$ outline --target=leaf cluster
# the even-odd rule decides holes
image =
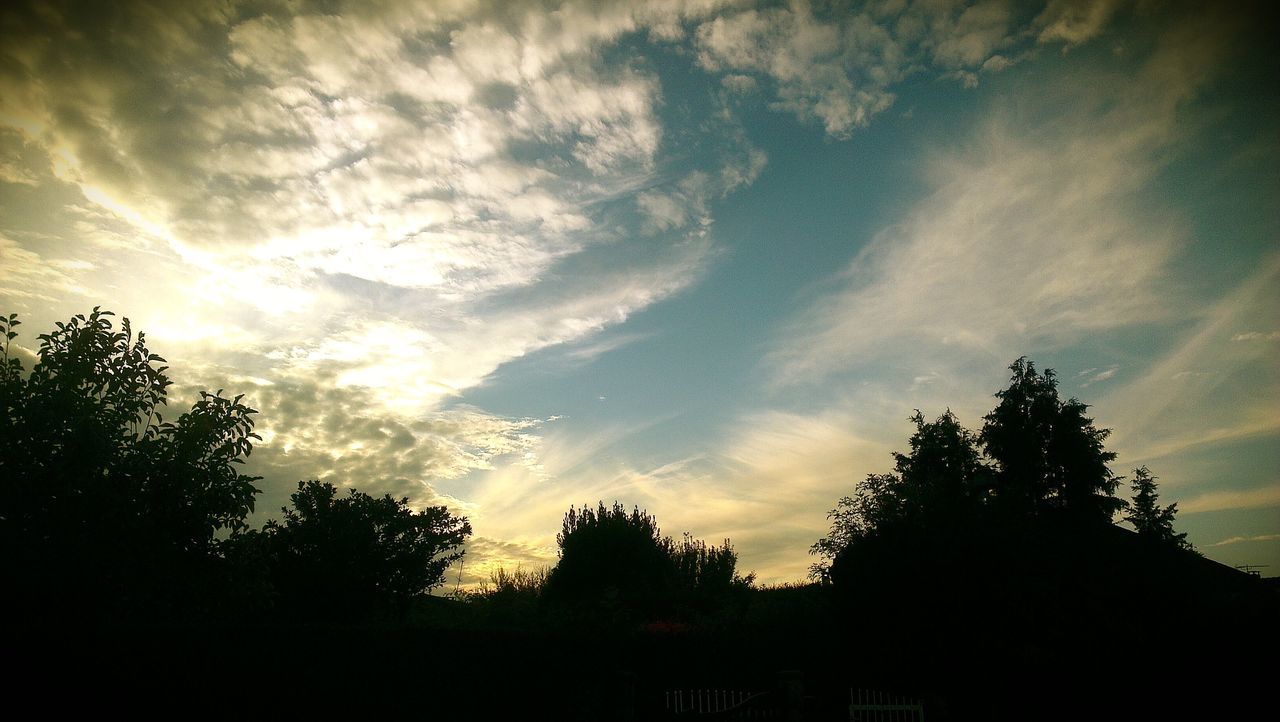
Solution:
[[[9,351],[20,323],[14,315],[3,318],[4,360],[0,381],[3,445],[0,455],[0,532],[12,554],[21,594],[37,607],[73,588],[89,589],[115,601],[130,599],[130,604],[100,605],[106,615],[175,606],[175,595],[194,594],[201,575],[215,559],[218,532],[241,530],[253,506],[257,478],[241,473],[239,466],[252,449],[255,410],[235,399],[205,392],[191,408],[170,422],[163,417],[171,384],[163,358],[149,350],[143,333],[134,334],[127,318],[115,329],[110,312],[95,308],[39,336],[38,360],[28,373]]]

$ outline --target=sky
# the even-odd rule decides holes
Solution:
[[[476,531],[450,583],[477,584],[494,568],[554,564],[560,520],[569,506],[615,500],[653,512],[665,534],[733,541],[741,567],[766,584],[804,580],[829,510],[867,474],[888,472],[911,432],[914,409],[932,418],[950,409],[975,430],[1020,355],[1057,372],[1062,395],[1088,402],[1122,476],[1146,464],[1198,550],[1223,564],[1280,565],[1280,101],[1273,80],[1280,75],[1263,4],[1108,0],[753,3],[713,0],[630,2],[193,2],[45,3],[0,9],[0,312],[20,314],[28,368],[38,333],[97,305],[128,317],[172,367],[171,405],[180,408],[204,388],[240,393],[260,412],[249,471],[262,476],[257,519],[277,515],[300,479],[316,478],[466,514]]]

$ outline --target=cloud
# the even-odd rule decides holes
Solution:
[[[171,410],[175,415],[195,398],[199,389],[223,387],[244,394],[244,402],[257,410],[255,430],[261,437],[244,467],[245,473],[262,477],[255,512],[259,522],[278,515],[299,480],[318,479],[373,494],[408,498],[411,508],[445,504],[455,513],[474,516],[477,508],[467,493],[466,478],[475,472],[510,466],[521,468],[533,478],[541,478],[541,433],[554,419],[502,417],[465,404],[408,416],[386,407],[371,389],[339,385],[331,370],[299,378],[271,380],[244,376],[226,368],[207,366],[199,369],[199,387],[186,381],[192,374],[186,373],[169,393]]]
[[[660,87],[652,70],[604,57],[603,48],[642,26],[689,22],[714,10],[717,3],[571,4],[551,14],[534,5],[389,7],[329,15],[304,4],[253,8],[194,3],[164,14],[141,2],[114,8],[127,32],[99,33],[101,18],[87,8],[17,12],[3,42],[11,70],[0,107],[9,177],[42,182],[36,190],[52,209],[42,235],[9,236],[5,261],[22,269],[6,275],[5,295],[66,303],[74,294],[118,300],[139,321],[152,321],[180,347],[215,335],[238,340],[259,375],[300,373],[325,364],[343,366],[334,377],[342,386],[383,387],[377,399],[406,411],[428,409],[481,382],[500,365],[547,346],[582,340],[695,283],[715,255],[706,203],[756,177],[764,157],[748,143],[722,144],[694,158],[700,170],[665,183]],[[138,268],[165,267],[145,304],[102,284],[113,275],[84,272],[126,247],[153,258]],[[643,255],[629,253],[616,241],[646,228],[656,238]],[[75,247],[63,258],[48,246],[74,236],[101,238],[98,249]],[[235,319],[221,330],[177,321],[174,316]],[[53,187],[76,189],[77,218]],[[34,157],[47,158],[48,174],[31,176]],[[630,198],[641,213],[619,213],[617,200]]]
[[[893,97],[886,87],[902,77],[898,47],[886,31],[861,14],[845,27],[820,21],[805,3],[794,3],[788,7],[721,15],[699,26],[696,35],[699,63],[710,72],[726,71],[726,87],[746,90],[752,77],[744,72],[764,74],[773,80],[779,98],[773,106],[805,118],[817,118],[831,136],[847,137],[854,128],[865,126],[871,116],[891,106]]]
[[[1133,380],[1100,399],[1097,406],[1112,418],[1116,431],[1112,442],[1139,459],[1153,460],[1177,454],[1188,448],[1280,432],[1280,392],[1266,344],[1229,342],[1232,329],[1274,316],[1279,303],[1276,290],[1280,285],[1280,253],[1259,258],[1251,274],[1218,300],[1200,309],[1198,322],[1165,354],[1154,359],[1146,369],[1134,375]],[[1234,399],[1230,404],[1213,403],[1221,399]]]
[[[1271,341],[1280,340],[1280,332],[1273,332],[1267,333],[1253,331],[1233,335],[1230,340],[1234,342]]]
[[[1084,388],[1094,384],[1112,379],[1119,370],[1119,365],[1114,365],[1100,371],[1095,368],[1080,372],[1077,377],[1084,377],[1079,386]]]
[[[920,359],[924,364],[945,356],[956,362],[1007,362],[1028,347],[1059,347],[1099,332],[1171,319],[1169,266],[1191,234],[1174,213],[1157,213],[1145,189],[1192,127],[1179,114],[1213,76],[1213,61],[1227,40],[1219,35],[1186,46],[1182,25],[1160,31],[1152,52],[1140,61],[1137,72],[1123,83],[1103,66],[1082,62],[1071,70],[1072,79],[1049,79],[1049,96],[1064,101],[1051,111],[1023,101],[1017,107],[997,100],[966,143],[936,151],[926,162],[930,191],[895,224],[882,229],[830,284],[834,288],[801,314],[775,344],[769,361],[780,384],[813,380],[890,357]]]
[[[1179,513],[1190,514],[1241,509],[1261,508],[1280,505],[1280,484],[1266,487],[1244,490],[1226,490],[1207,492],[1198,496],[1179,502]]]
[[[1265,534],[1246,537],[1242,536],[1237,536],[1231,537],[1208,546],[1217,547],[1231,545],[1246,542],[1259,542],[1280,541],[1280,534]]]
[[[551,14],[538,4],[377,6],[332,13],[304,3],[241,5],[210,2],[159,10],[146,3],[15,9],[0,31],[0,170],[6,209],[17,184],[26,200],[0,224],[0,297],[35,330],[101,302],[145,331],[187,397],[199,386],[243,391],[260,412],[260,443],[247,470],[265,477],[258,513],[274,515],[299,479],[320,478],[480,516],[484,493],[469,478],[508,469],[532,486],[546,480],[540,450],[548,421],[503,416],[457,402],[506,363],[559,344],[579,363],[639,337],[599,334],[698,282],[720,253],[710,231],[709,202],[755,179],[766,161],[738,126],[723,118],[706,119],[714,144],[669,139],[659,119],[663,90],[652,67],[604,52],[627,32],[696,21],[718,3],[572,3]]]
[[[1034,22],[1034,26],[1040,28],[1037,39],[1041,43],[1061,41],[1069,47],[1086,42],[1099,35],[1120,9],[1129,3],[1124,0],[1051,0]]]
[[[966,154],[946,154],[933,161],[936,190],[896,225],[882,231],[838,278],[841,289],[819,300],[798,319],[770,357],[778,380],[819,379],[838,369],[914,350],[911,355],[945,349],[947,354],[998,360],[1016,357],[1021,343],[1065,342],[1091,332],[1161,319],[1168,311],[1154,290],[1183,231],[1163,220],[1144,216],[1128,196],[1133,191],[1135,157],[1103,136],[1064,159],[1064,147],[1025,141],[1011,134],[1004,123],[990,124],[978,148]],[[1080,137],[1058,142],[1079,144]]]
[[[13,239],[0,235],[0,293],[12,299],[48,303],[70,296],[84,298],[90,294],[78,279],[94,268],[91,263],[77,259],[48,259],[26,248]]]
[[[522,468],[505,466],[477,474],[471,482],[478,511],[474,521],[493,537],[516,540],[533,549],[553,550],[560,519],[569,506],[617,501],[646,509],[656,517],[664,533],[677,536],[684,532],[716,542],[729,537],[739,553],[742,571],[756,570],[762,583],[802,580],[812,559],[806,554],[809,546],[827,531],[825,513],[868,472],[884,470],[892,464],[883,432],[843,409],[808,414],[768,411],[741,414],[714,436],[708,453],[653,462],[631,458],[626,441],[658,424],[612,425],[590,431],[548,430],[537,452],[544,472],[540,477]],[[479,551],[474,562],[487,568],[503,562]]]
[[[1041,43],[1082,44],[1102,32],[1112,20],[1117,3],[1100,1],[1081,9],[1074,3],[1052,1],[1036,18],[1023,22],[1014,2],[991,0],[974,3],[942,2],[872,3],[858,10],[817,8],[808,2],[794,0],[784,6],[722,12],[698,25],[695,36],[699,64],[712,73],[723,73],[722,84],[737,94],[756,89],[758,76],[767,78],[776,98],[770,107],[820,122],[829,135],[845,139],[895,102],[894,87],[916,74],[930,74],[959,81],[964,87],[977,87],[981,73],[997,73],[1034,55],[1033,36]]]

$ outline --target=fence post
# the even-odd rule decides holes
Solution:
[[[782,697],[784,712],[784,718],[790,722],[798,722],[803,719],[803,712],[804,686],[802,673],[798,670],[783,670],[778,673],[779,687]]]

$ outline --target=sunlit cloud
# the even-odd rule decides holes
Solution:
[[[1280,505],[1280,484],[1255,489],[1211,491],[1179,502],[1178,510],[1182,513],[1189,514],[1230,510],[1269,507]]]
[[[731,539],[764,582],[800,579],[831,505],[905,442],[913,408],[931,417],[950,407],[976,428],[1011,359],[1027,353],[1062,357],[1063,390],[1083,392],[1125,463],[1169,462],[1200,449],[1280,433],[1274,359],[1280,266],[1262,224],[1243,273],[1196,286],[1193,252],[1222,239],[1202,237],[1195,204],[1161,186],[1224,112],[1215,92],[1242,21],[1210,7],[1151,13],[1123,0],[1036,3],[875,2],[847,8],[804,2],[624,2],[312,4],[305,3],[59,4],[11,12],[0,33],[0,302],[24,316],[23,358],[52,323],[99,304],[128,316],[173,367],[176,402],[202,385],[242,392],[261,413],[252,468],[266,478],[258,509],[273,514],[299,478],[318,478],[459,509],[477,528],[462,583],[475,584],[497,565],[553,563],[555,530],[568,504],[616,500],[649,508],[668,533]],[[793,211],[769,174],[796,164],[797,135],[844,150],[885,126],[896,129],[912,184],[860,159],[846,173],[895,185],[893,208],[832,192],[873,221],[871,233],[756,239],[750,224],[725,222],[746,205],[766,207],[785,224]],[[769,298],[729,318],[715,306],[766,242],[779,251],[753,280],[764,294],[793,267],[782,260],[848,247],[792,298]],[[1270,505],[1269,490],[1230,491],[1160,468],[1186,513]],[[685,414],[706,412],[701,388],[732,385],[739,396],[704,414],[704,428],[666,445],[638,441]],[[583,374],[581,400],[536,391],[542,381]],[[752,340],[727,352],[717,323]],[[900,107],[905,95],[938,96],[938,106]],[[674,358],[671,368],[646,377],[637,368]],[[1267,168],[1273,147],[1251,149]]]

